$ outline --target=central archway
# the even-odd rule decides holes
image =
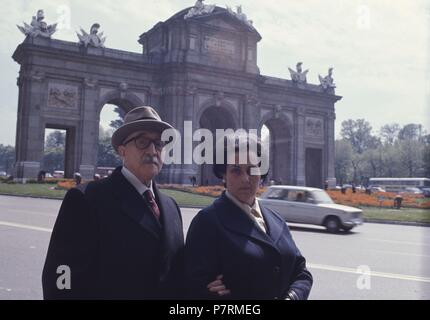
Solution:
[[[294,184],[292,169],[293,165],[292,160],[292,139],[291,128],[287,119],[276,118],[272,118],[263,121],[260,130],[265,125],[269,132],[268,138],[270,145],[270,153],[269,157],[270,161],[270,166],[268,175],[265,181],[272,181],[277,184]]]
[[[201,128],[209,129],[212,133],[215,140],[216,134],[216,129],[231,129],[236,130],[236,124],[233,115],[227,107],[210,106],[204,110],[200,117],[199,124]],[[221,180],[215,177],[212,171],[212,165],[204,164],[200,166],[200,185],[209,185],[220,184]]]

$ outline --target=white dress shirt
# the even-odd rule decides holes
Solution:
[[[267,230],[266,225],[263,218],[257,198],[255,200],[252,206],[250,206],[247,204],[240,201],[230,193],[226,190],[226,196],[243,211],[249,216],[264,233],[267,233]]]
[[[151,179],[149,187],[144,184],[129,170],[124,166],[123,166],[121,170],[121,172],[124,176],[135,188],[138,192],[139,194],[143,196],[144,192],[149,189],[154,197],[155,198],[154,192],[152,186],[152,181]]]

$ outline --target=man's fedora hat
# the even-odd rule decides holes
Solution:
[[[141,106],[133,109],[126,114],[124,118],[124,124],[116,130],[113,134],[111,142],[115,150],[120,146],[129,135],[135,132],[143,130],[152,131],[162,133],[166,129],[171,129],[173,128],[169,123],[162,121],[160,117],[156,111],[152,107],[148,106]]]

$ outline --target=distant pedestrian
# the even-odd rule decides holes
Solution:
[[[401,195],[399,194],[397,194],[394,200],[394,206],[396,209],[400,209],[401,207],[402,201],[403,199]]]
[[[77,171],[74,175],[74,178],[76,185],[77,186],[81,184],[82,180],[81,174],[78,172]]]
[[[37,182],[39,183],[43,183],[45,181],[46,175],[46,171],[42,170],[40,171],[39,172],[37,178]]]

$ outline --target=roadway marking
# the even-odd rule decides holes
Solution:
[[[376,239],[378,238],[368,238],[365,240],[374,241],[385,242],[399,244],[407,245],[424,246],[430,246],[430,244],[427,244],[423,242],[414,242],[398,240]]]
[[[370,271],[370,276],[386,278],[394,279],[399,280],[405,280],[421,282],[430,283],[430,278],[416,276],[397,274]],[[310,263],[306,265],[310,268],[324,270],[339,272],[350,273],[355,274],[362,275],[365,273],[357,271],[357,269],[344,267],[332,266],[329,265],[311,264]]]
[[[45,216],[55,218],[56,216],[56,214],[54,213],[51,214],[43,212],[38,212],[33,210],[33,211],[18,209],[8,208],[7,211],[9,212],[24,213],[22,214],[38,215]]]
[[[4,221],[0,221],[0,225],[12,227],[27,229],[36,231],[49,232],[49,233],[52,232],[52,229],[40,227],[29,225],[21,224],[17,223],[13,223]]]
[[[430,255],[421,254],[411,253],[402,252],[398,251],[381,250],[369,249],[374,252],[379,252],[385,254],[403,255],[410,256],[419,257],[430,258]]]

